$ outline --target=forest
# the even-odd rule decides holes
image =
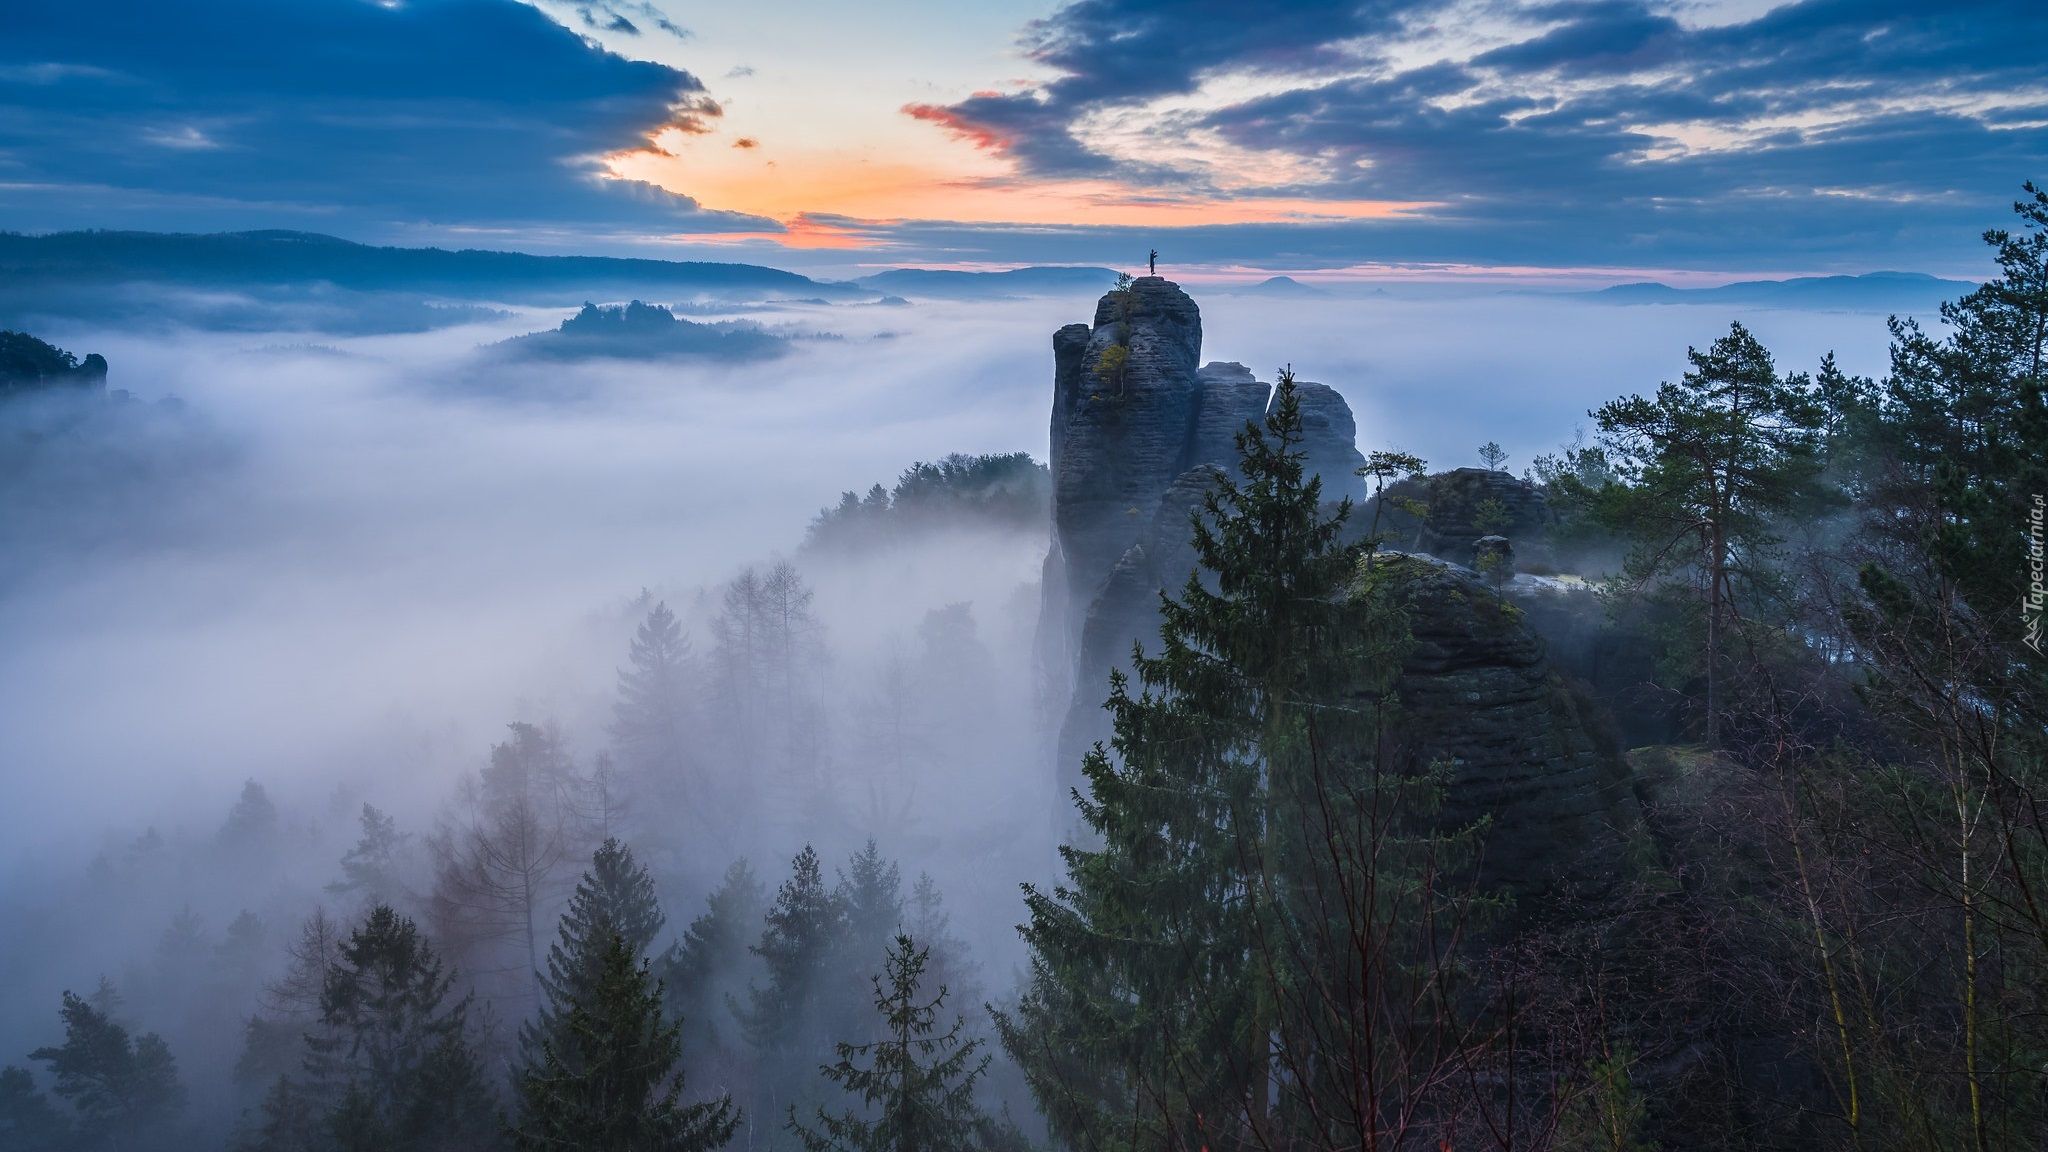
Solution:
[[[1741,322],[1689,354],[1683,376],[1591,410],[1589,433],[1509,477],[1489,444],[1486,472],[1543,498],[1542,571],[1548,600],[1506,595],[1514,563],[1493,531],[1451,578],[1413,543],[1445,509],[1445,474],[1391,445],[1365,454],[1360,501],[1324,499],[1327,480],[1303,468],[1303,402],[1290,372],[1189,517],[1196,570],[1161,593],[1158,638],[1087,693],[1104,702],[1112,735],[1063,771],[1082,783],[1045,813],[1009,796],[989,823],[935,831],[916,814],[965,810],[980,758],[1037,754],[1041,679],[962,602],[927,611],[911,645],[853,676],[834,669],[811,574],[922,532],[1042,523],[1058,478],[1023,454],[945,457],[823,510],[795,555],[759,564],[686,602],[641,596],[599,749],[582,756],[545,720],[515,721],[435,813],[419,822],[337,792],[353,830],[307,885],[220,922],[164,904],[191,877],[266,877],[318,836],[252,779],[211,836],[144,835],[100,853],[85,875],[55,875],[23,934],[56,938],[94,920],[138,924],[127,969],[77,972],[43,1014],[49,1043],[0,1056],[0,1145],[25,1152],[616,1150],[1359,1152],[1363,1150],[2018,1149],[2048,1140],[2048,668],[2039,651],[2048,595],[2048,193],[2027,185],[2016,228],[1987,231],[1998,277],[1942,306],[1939,328],[1893,318],[1884,376],[1784,364]],[[1622,773],[1611,860],[1546,887],[1505,875],[1515,814],[1460,805],[1460,763],[1435,755],[1402,681],[1446,596],[1504,630],[1569,620],[1584,661],[1559,661],[1555,690]],[[967,912],[1018,923],[1024,963],[995,971],[955,925]],[[953,892],[900,864],[943,835],[971,842]],[[1060,838],[1056,878],[1007,889],[972,881],[1024,874],[1046,827]],[[16,340],[8,354],[68,380],[77,358]],[[788,858],[747,858],[765,824],[807,844]],[[833,776],[856,760],[876,783],[852,795]],[[1510,509],[1482,500],[1474,527],[1506,528]]]

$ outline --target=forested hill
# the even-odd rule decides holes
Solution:
[[[195,234],[118,231],[63,232],[36,236],[0,232],[0,278],[60,284],[111,284],[140,281],[198,285],[281,285],[323,282],[361,291],[401,290],[504,294],[564,288],[586,293],[603,284],[643,290],[733,292],[792,298],[870,298],[872,294],[850,286],[819,281],[794,273],[757,265],[583,256],[548,256],[502,251],[372,246],[318,233],[268,230],[231,233]]]

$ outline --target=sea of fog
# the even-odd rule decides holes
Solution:
[[[367,799],[421,830],[514,720],[558,723],[576,756],[598,751],[643,590],[676,606],[697,634],[722,584],[744,568],[788,557],[806,571],[833,666],[827,681],[853,712],[932,607],[970,602],[980,637],[1026,700],[1043,535],[1010,533],[951,538],[865,560],[815,565],[798,548],[820,507],[948,452],[1046,452],[1053,329],[1091,315],[1092,299],[785,308],[759,318],[815,333],[778,361],[733,365],[612,361],[520,367],[491,360],[481,346],[557,323],[566,312],[515,309],[488,323],[409,335],[114,330],[68,323],[36,332],[66,349],[108,357],[111,387],[186,404],[181,426],[208,445],[193,463],[103,500],[86,474],[33,494],[50,506],[13,522],[0,591],[0,892],[14,911],[35,907],[35,887],[155,828],[168,837],[210,837],[247,779],[259,780],[324,868],[351,839],[353,812]],[[1360,448],[1407,448],[1439,468],[1476,464],[1475,446],[1497,440],[1516,472],[1587,425],[1589,407],[1682,373],[1688,345],[1704,346],[1740,319],[1791,369],[1811,369],[1829,349],[1851,373],[1882,373],[1888,340],[1882,315],[1609,304],[1528,294],[1278,299],[1195,290],[1204,311],[1205,359],[1240,361],[1268,380],[1283,363],[1344,393],[1358,416]],[[907,871],[937,869],[965,931],[1000,973],[1014,960],[1015,883],[1045,876],[1067,811],[1051,786],[1040,727],[1020,702],[1016,723],[889,801]],[[146,948],[156,925],[101,940],[92,962],[118,968],[121,948]],[[796,833],[763,831],[756,851],[771,885]],[[849,780],[831,803],[876,804],[872,782]]]

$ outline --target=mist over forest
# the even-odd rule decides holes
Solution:
[[[2027,913],[2039,842],[1993,849],[1998,921],[1998,1076],[1916,1081],[1901,1035],[1953,1066],[1952,981],[1929,975],[1839,1030],[1802,1016],[1853,977],[1881,985],[1962,914],[1913,850],[1864,866],[1863,830],[1928,817],[1918,790],[1959,787],[2026,837],[2031,778],[1946,753],[1934,702],[1886,703],[1893,634],[1870,624],[1892,586],[1854,582],[1857,558],[1911,556],[1916,536],[1879,540],[1858,525],[1936,471],[1894,425],[1940,410],[1907,377],[1969,360],[1973,318],[1943,300],[2041,316],[2030,239],[2008,297],[1931,279],[1709,292],[1507,292],[1492,284],[1273,285],[1056,269],[996,282],[904,273],[858,282],[663,285],[389,280],[300,288],[239,272],[196,284],[169,274],[8,295],[0,323],[0,860],[0,1132],[21,1149],[1076,1147],[1750,1147],[1840,1133],[1844,1076],[1932,1126],[2020,1135],[2039,1126]],[[1290,580],[1333,622],[1309,628],[1275,607],[1257,635],[1302,639],[1300,685],[1343,689],[1330,763],[1268,732],[1179,728],[1209,683],[1162,642],[1157,597],[1257,601],[1255,515],[1286,504],[1333,527],[1301,536]],[[1639,429],[1666,382],[1756,378],[1761,361],[1786,488],[1728,515],[1737,575],[1670,559],[1666,443]],[[1240,787],[1299,758],[1391,814],[1321,824],[1332,858],[1273,850],[1304,900],[1372,875],[1423,893],[1288,922],[1291,983],[1261,984],[1263,904],[1212,875],[1247,844],[1238,808],[1153,808],[1127,791]],[[649,1031],[644,1132],[614,1146],[572,1135],[607,1107],[557,1091],[590,1064],[604,1022]],[[1337,974],[1301,959],[1360,929],[1349,913],[1418,949]],[[929,1071],[935,1136],[912,1141],[876,1066]],[[2038,368],[1987,384],[2038,449]],[[1364,1090],[1322,1047],[1386,1043],[1393,1081]],[[1872,959],[1827,943],[1912,889],[1911,934],[1881,915]],[[1173,635],[1207,660],[1250,659],[1226,625],[1190,616]],[[1142,483],[1151,420],[1188,425]],[[1224,402],[1248,406],[1210,456],[1194,446]],[[1716,1008],[1742,979],[1772,990],[1752,1015]],[[1398,1005],[1346,980],[1409,980]],[[1997,713],[2034,747],[2038,713]],[[1245,1069],[1243,1028],[1272,1044]],[[1156,929],[1152,960],[1118,950]]]

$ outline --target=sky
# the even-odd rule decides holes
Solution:
[[[805,268],[1086,263],[1132,266],[1157,247],[1170,269],[1276,271],[1334,277],[1392,274],[1773,275],[1889,269],[1981,275],[1980,231],[1997,224],[2024,179],[2048,176],[2048,6],[2026,2],[1679,0],[1080,0],[1076,3],[777,0],[719,7],[668,0],[181,0],[102,0],[91,4],[12,4],[0,50],[0,227],[29,232],[86,227],[194,230],[300,227],[370,241],[720,258]]]

